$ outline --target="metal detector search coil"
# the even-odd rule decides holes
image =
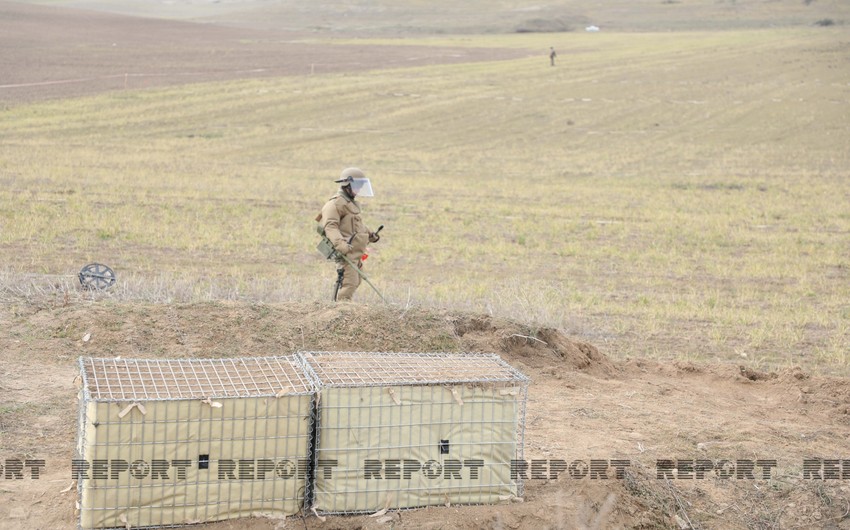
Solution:
[[[97,263],[92,263],[83,267],[79,273],[78,277],[83,288],[89,290],[104,290],[113,286],[116,281],[116,276],[113,270],[109,267],[103,264]]]

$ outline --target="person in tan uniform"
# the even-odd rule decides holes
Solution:
[[[342,171],[340,178],[335,181],[340,184],[340,188],[336,194],[326,202],[317,220],[337,252],[345,256],[362,270],[363,266],[362,258],[368,242],[377,242],[380,238],[379,234],[371,231],[362,220],[360,204],[356,201],[356,197],[373,197],[371,185],[369,180],[359,168],[351,167]],[[361,282],[361,277],[346,260],[338,259],[337,264],[338,277],[342,278],[335,300],[340,301],[350,301]]]

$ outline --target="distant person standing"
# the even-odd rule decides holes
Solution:
[[[550,59],[550,66],[554,66],[555,64],[555,59],[557,56],[557,54],[553,47],[550,47],[549,57]]]

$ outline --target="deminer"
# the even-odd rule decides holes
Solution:
[[[316,220],[321,231],[336,251],[337,279],[334,301],[350,301],[360,284],[363,261],[367,243],[376,242],[380,239],[379,231],[373,232],[366,226],[361,217],[361,208],[356,199],[360,197],[374,197],[370,181],[361,170],[355,167],[350,167],[343,170],[339,178],[335,182],[341,185],[336,194],[326,202]],[[360,271],[354,270],[355,265]]]

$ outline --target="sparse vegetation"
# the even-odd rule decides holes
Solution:
[[[836,70],[818,67],[818,48],[830,46],[830,38],[804,32],[732,32],[721,35],[595,35],[593,48],[569,54],[585,45],[579,36],[563,37],[563,65],[549,69],[544,57],[515,61],[330,76],[201,84],[15,107],[4,113],[0,173],[10,185],[0,191],[0,203],[8,221],[0,237],[9,278],[72,274],[90,260],[109,263],[121,281],[113,296],[151,300],[247,299],[268,301],[326,298],[333,270],[315,253],[312,220],[341,166],[359,164],[373,177],[378,197],[366,201],[366,220],[388,226],[368,263],[368,273],[395,304],[464,307],[565,328],[616,355],[750,360],[769,367],[798,364],[832,373],[848,371],[848,242],[846,124],[834,106],[844,98]],[[482,37],[482,44],[546,49],[547,36]],[[797,56],[808,68],[788,69],[787,57]],[[360,299],[374,303],[378,299],[364,287]],[[431,44],[462,42],[449,37]]]

